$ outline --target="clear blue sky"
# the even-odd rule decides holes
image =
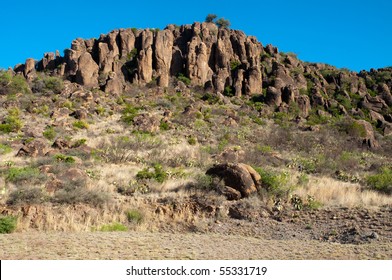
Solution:
[[[207,14],[214,13],[231,21],[231,28],[243,30],[246,34],[255,36],[265,45],[270,43],[278,47],[280,51],[296,53],[300,59],[311,62],[322,62],[334,65],[340,68],[344,67],[357,71],[364,69],[392,66],[392,1],[388,0],[329,0],[325,1],[309,0],[283,0],[279,1],[249,0],[236,1],[228,0],[164,1],[149,0],[129,1],[122,0],[112,1],[108,0],[50,1],[18,0],[20,1],[5,1],[1,4],[0,17],[1,23],[0,68],[7,68],[23,62],[30,57],[37,59],[42,58],[44,52],[54,52],[57,48],[61,52],[70,46],[72,40],[77,37],[88,38],[97,37],[114,29],[131,27],[144,28],[162,28],[171,23],[180,25],[204,20]]]

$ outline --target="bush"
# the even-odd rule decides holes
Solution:
[[[287,194],[290,188],[288,186],[288,178],[289,180],[288,174],[284,173],[272,172],[274,171],[268,171],[258,167],[253,168],[260,174],[263,187],[265,187],[269,193],[275,196],[279,197]]]
[[[197,139],[194,137],[192,136],[188,138],[188,144],[192,145],[196,145],[197,143]]]
[[[68,163],[75,163],[75,159],[71,156],[69,156],[61,154],[56,154],[54,157],[55,160],[58,161]]]
[[[160,130],[165,131],[169,130],[170,128],[169,124],[166,122],[162,120],[160,123]]]
[[[9,145],[5,144],[1,144],[0,142],[0,155],[3,155],[11,152],[12,150],[12,149]]]
[[[40,173],[38,168],[26,167],[20,168],[14,167],[12,167],[8,169],[6,176],[6,181],[11,182],[15,184],[28,183],[26,182],[34,183],[41,182],[43,178],[44,179],[45,175],[41,174]]]
[[[121,120],[126,123],[129,124],[133,124],[134,118],[138,115],[140,108],[136,107],[131,106],[133,105],[127,104],[123,111],[122,110],[122,115]]]
[[[219,18],[221,19],[216,20],[216,25],[220,28],[229,28],[230,24],[230,21],[223,18]]]
[[[370,187],[374,189],[388,194],[392,194],[392,169],[387,167],[383,167],[377,174],[368,176],[367,175],[366,182]]]
[[[3,123],[0,124],[0,131],[4,133],[17,132],[22,128],[22,123],[19,117],[20,116],[20,112],[19,109],[16,108],[12,108],[8,110],[8,114],[5,118],[3,122]]]
[[[7,203],[9,205],[31,204],[39,204],[44,202],[47,200],[47,196],[41,188],[37,187],[29,187],[25,186],[27,187],[20,187],[12,192],[10,194],[8,198]]]
[[[182,82],[186,85],[190,85],[191,83],[191,82],[190,78],[186,77],[183,73],[179,73],[177,79],[178,77],[178,80]]]
[[[126,212],[126,215],[129,222],[133,223],[138,224],[142,223],[144,216],[140,211],[136,210],[130,210]]]
[[[217,17],[217,15],[215,14],[208,14],[206,17],[205,22],[210,23],[214,21]]]
[[[3,94],[14,94],[21,93],[25,94],[30,93],[30,89],[26,81],[23,77],[19,75],[13,76],[9,73],[5,71],[0,71],[0,95]]]
[[[12,216],[0,216],[0,234],[9,233],[13,233],[11,232],[15,231],[17,224],[17,218]]]
[[[37,78],[33,81],[32,90],[33,92],[38,93],[53,93],[58,94],[62,91],[64,87],[62,79],[57,77],[46,77],[42,78]]]
[[[57,133],[55,131],[53,127],[50,126],[48,127],[44,130],[43,135],[46,139],[50,140],[54,140],[56,136]]]
[[[85,182],[69,182],[61,189],[56,192],[52,198],[52,202],[62,204],[88,204],[96,207],[102,205],[106,203],[110,200],[110,196],[106,193],[102,191],[96,190],[89,190],[84,186]],[[83,186],[79,185],[83,184]]]
[[[124,225],[120,223],[114,223],[110,224],[104,225],[98,230],[104,232],[122,231],[128,231],[128,228]]]
[[[88,129],[89,125],[85,121],[79,120],[77,122],[76,120],[73,124],[73,127],[79,129]]]
[[[136,174],[136,177],[138,180],[153,179],[160,183],[162,183],[166,180],[168,176],[166,172],[165,172],[160,164],[156,164],[153,166],[154,170],[155,171],[151,171],[150,168],[146,168],[140,171]]]

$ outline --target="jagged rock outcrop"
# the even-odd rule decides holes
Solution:
[[[25,63],[14,67],[12,75],[21,75],[31,82],[38,76],[36,72],[43,71],[50,75],[61,76],[73,83],[77,83],[85,89],[97,88],[116,97],[129,88],[129,83],[143,85],[156,83],[160,87],[167,87],[173,85],[176,90],[185,94],[190,94],[193,85],[215,94],[225,103],[231,102],[226,96],[249,96],[256,95],[256,99],[269,105],[273,110],[286,113],[295,112],[300,117],[307,118],[316,112],[320,116],[333,116],[341,114],[364,119],[369,117],[384,134],[389,134],[392,123],[391,113],[392,109],[392,68],[373,69],[357,73],[320,63],[305,63],[292,54],[279,52],[277,48],[271,45],[264,46],[254,37],[245,35],[242,31],[219,28],[213,23],[195,23],[191,25],[169,25],[163,30],[147,29],[143,30],[129,29],[115,30],[96,39],[85,40],[78,38],[73,41],[70,48],[64,51],[64,58],[58,53],[45,53],[42,60],[27,59]],[[68,91],[67,87],[62,91],[71,96],[80,91]],[[92,99],[90,94],[83,97]]]
[[[79,38],[73,41],[70,49],[65,50],[64,57],[60,57],[58,53],[47,53],[42,60],[38,62],[38,70],[51,72],[56,75],[62,75],[74,82],[87,87],[99,87],[107,92],[119,93],[126,82],[142,84],[146,84],[156,79],[158,86],[167,87],[172,77],[182,74],[189,78],[192,85],[205,87],[212,85],[214,91],[222,93],[228,88],[232,88],[237,96],[245,94],[258,94],[262,92],[262,72],[260,62],[260,57],[264,50],[261,44],[253,37],[246,36],[243,32],[221,28],[212,23],[197,23],[178,27],[170,25],[164,30],[160,31],[148,29],[143,30],[127,29],[115,30],[106,35],[101,35],[99,39],[84,40]],[[25,77],[35,70],[35,60],[28,60],[24,66],[17,68],[22,70]]]

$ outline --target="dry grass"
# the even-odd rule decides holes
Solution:
[[[325,206],[362,207],[375,207],[387,205],[392,205],[392,197],[381,193],[369,190],[365,190],[358,184],[338,181],[328,177],[310,177],[310,181],[305,187],[297,189],[295,193],[302,197],[309,195],[313,196],[316,200],[320,202]]]

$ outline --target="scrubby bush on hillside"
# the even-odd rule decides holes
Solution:
[[[366,179],[367,184],[372,188],[376,190],[390,194],[392,194],[392,169],[387,167],[384,167],[376,174],[368,176]]]
[[[17,224],[17,218],[12,216],[0,216],[0,234],[8,233],[12,233],[16,228]]]
[[[23,127],[22,122],[20,119],[20,113],[19,109],[15,108],[10,108],[12,109],[8,109],[8,114],[0,124],[0,132],[6,133],[17,132]]]
[[[25,94],[30,93],[30,89],[26,81],[23,77],[19,75],[13,76],[8,72],[4,71],[0,71],[0,95],[5,94],[15,94],[20,93]]]

